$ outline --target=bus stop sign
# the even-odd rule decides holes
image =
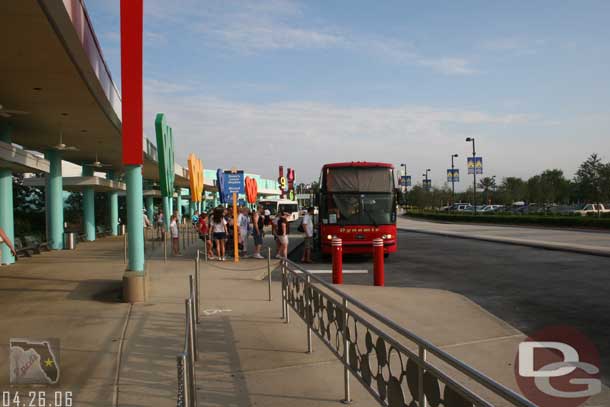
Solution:
[[[228,195],[232,195],[234,193],[240,194],[244,194],[244,171],[224,171],[223,184],[223,193]]]

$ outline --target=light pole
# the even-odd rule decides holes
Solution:
[[[406,205],[406,199],[407,187],[406,180],[407,172],[406,163],[402,163],[400,164],[401,168],[404,168],[404,185],[400,185],[404,188],[402,188],[403,194],[403,200],[402,204],[405,205]]]
[[[456,154],[451,154],[451,167],[452,173],[451,171],[452,187],[452,206],[455,202],[455,186],[454,167],[454,158],[457,158],[458,156],[457,152]]]
[[[429,178],[429,176],[428,175],[431,170],[430,169],[426,169],[426,173],[421,175],[425,177],[425,189],[429,191],[430,189],[428,184]]]
[[[473,168],[473,202],[474,212],[475,216],[477,214],[476,201],[476,158],[475,139],[470,137],[468,137],[464,140],[467,142],[472,142],[472,146]]]
[[[492,178],[492,182],[491,186],[492,192],[492,197],[489,203],[490,204],[492,204],[492,199],[493,201],[496,190],[496,175],[493,175]]]

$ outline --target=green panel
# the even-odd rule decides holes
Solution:
[[[163,196],[172,197],[174,189],[174,179],[175,175],[174,164],[174,146],[172,128],[167,124],[164,113],[158,113],[155,121],[156,141],[157,139],[158,156],[159,172],[161,192]]]

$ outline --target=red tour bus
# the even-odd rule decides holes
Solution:
[[[392,164],[367,162],[347,162],[341,163],[327,164],[323,166],[320,179],[320,190],[318,198],[319,212],[318,220],[320,245],[323,254],[331,254],[331,241],[333,237],[342,238],[343,253],[372,253],[372,240],[381,237],[384,241],[384,251],[386,255],[397,251],[396,220],[396,192],[394,180],[394,168]]]

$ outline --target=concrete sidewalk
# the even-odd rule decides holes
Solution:
[[[74,406],[111,406],[116,398],[119,406],[175,406],[177,385],[176,356],[183,348],[184,322],[184,300],[187,296],[188,275],[193,273],[195,245],[188,247],[182,256],[163,261],[160,245],[148,252],[147,268],[150,286],[148,303],[131,305],[118,302],[123,268],[121,239],[103,239],[93,243],[80,244],[76,251],[46,253],[2,270],[0,277],[0,343],[7,344],[10,337],[58,337],[61,341],[62,380],[59,389],[74,392]],[[266,260],[244,259],[238,263],[211,261],[201,267],[201,322],[198,326],[200,357],[197,367],[200,406],[339,406],[343,393],[343,369],[341,364],[314,335],[312,355],[306,353],[306,327],[294,312],[289,325],[281,320],[280,285],[276,277],[272,283],[273,301],[267,301]],[[517,344],[523,335],[462,296],[441,290],[345,285],[344,290],[385,315],[506,385],[515,389],[512,365]],[[376,405],[369,393],[352,378],[353,405]],[[8,389],[8,361],[6,348],[0,354],[0,382]],[[588,405],[609,405],[610,399],[606,390]]]
[[[610,257],[610,233],[603,231],[568,230],[538,227],[530,227],[495,225],[488,225],[465,223],[433,222],[400,216],[397,221],[397,225],[400,230],[444,236],[512,244],[552,250],[556,250]]]

